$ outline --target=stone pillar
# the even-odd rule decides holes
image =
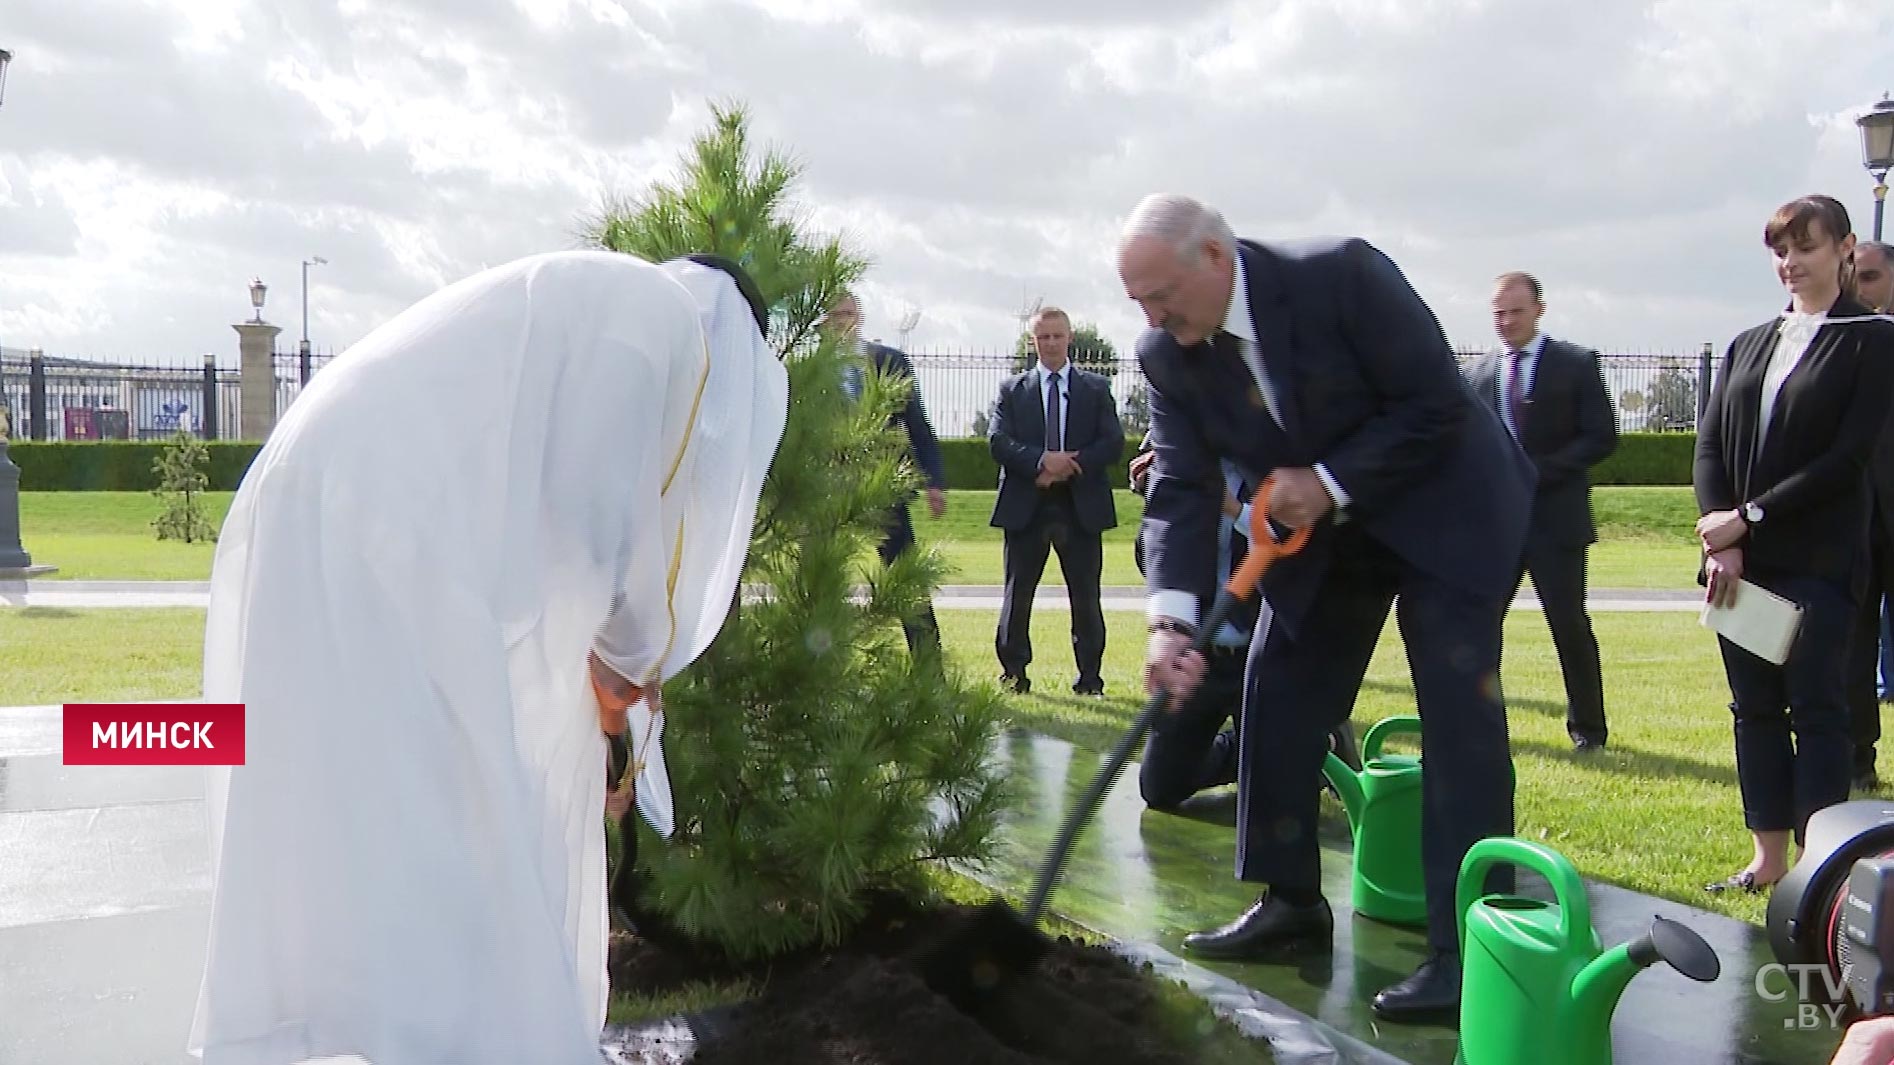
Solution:
[[[276,383],[274,365],[274,340],[281,331],[280,327],[257,320],[233,326],[240,335],[240,412],[237,439],[260,441],[266,439],[274,426],[276,418]]]

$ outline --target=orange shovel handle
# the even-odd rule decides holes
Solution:
[[[1252,501],[1248,551],[1244,560],[1230,577],[1224,588],[1237,599],[1246,599],[1251,595],[1264,573],[1276,560],[1299,552],[1309,539],[1311,529],[1307,526],[1294,530],[1286,541],[1277,540],[1268,518],[1268,503],[1275,484],[1275,476],[1271,474],[1262,481]]]

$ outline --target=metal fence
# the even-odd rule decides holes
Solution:
[[[1601,364],[1621,431],[1693,431],[1709,389],[1712,359],[1707,352],[1601,352]],[[992,351],[921,349],[910,353],[920,393],[937,434],[943,437],[984,436],[1001,383],[1026,367],[1020,357]],[[1120,357],[1103,359],[1074,358],[1078,365],[1109,378],[1126,431],[1141,433],[1149,420],[1143,377],[1135,359]],[[1480,353],[1465,351],[1458,353],[1463,365]]]
[[[38,352],[0,347],[0,389],[11,439],[56,440],[144,440],[165,438],[181,430],[209,439],[235,439],[240,437],[241,377],[239,368],[219,365],[211,358],[142,364],[114,364],[44,355]],[[279,413],[293,402],[303,383],[333,356],[312,352],[306,364],[297,352],[273,354],[276,400]]]
[[[0,386],[13,438],[54,440],[163,438],[182,429],[207,438],[240,438],[241,371],[206,359],[142,365],[109,364],[0,348]],[[1712,359],[1708,348],[1695,353],[1613,352],[1602,354],[1603,369],[1621,431],[1692,431],[1707,394]],[[987,350],[919,349],[910,353],[921,395],[937,434],[943,437],[983,437],[1002,382],[1026,367],[1021,356]],[[1075,362],[1108,378],[1128,433],[1141,433],[1149,420],[1143,377],[1135,358],[1083,358]],[[306,361],[294,351],[273,355],[278,415],[293,403],[304,382],[333,357],[331,352],[314,352]],[[1478,353],[1461,352],[1463,361]]]

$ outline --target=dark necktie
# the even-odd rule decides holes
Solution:
[[[1059,452],[1064,450],[1062,435],[1062,404],[1059,385],[1060,373],[1055,371],[1048,376],[1048,393],[1046,407],[1046,451]]]
[[[1516,438],[1523,435],[1522,417],[1523,409],[1523,397],[1521,393],[1522,376],[1520,363],[1524,355],[1518,351],[1511,351],[1508,355],[1507,401],[1510,424]]]

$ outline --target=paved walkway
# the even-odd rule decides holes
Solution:
[[[0,607],[115,608],[204,607],[208,605],[209,582],[145,581],[34,580],[0,582]],[[1587,601],[1593,612],[1696,612],[1701,606],[1701,592],[1693,589],[1592,589]],[[943,585],[934,600],[938,609],[998,610],[1002,604],[1002,587],[990,585]],[[1144,589],[1140,586],[1114,586],[1103,589],[1102,604],[1106,611],[1135,611],[1143,609]],[[1041,586],[1035,600],[1035,609],[1068,610],[1063,586]],[[1536,610],[1540,607],[1535,597],[1524,593],[1513,602],[1515,610]]]

